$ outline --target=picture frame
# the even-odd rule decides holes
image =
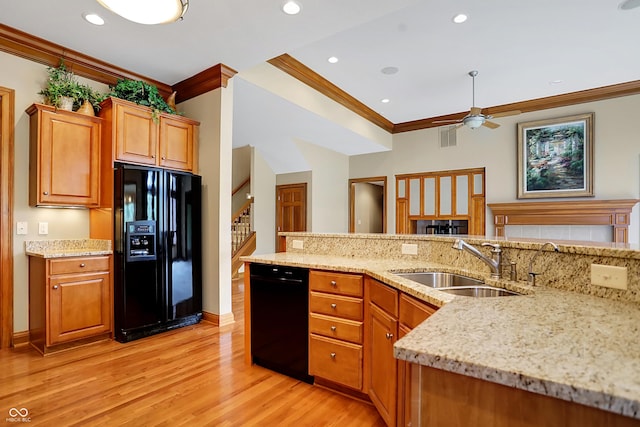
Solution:
[[[518,199],[566,197],[593,197],[593,133],[594,113],[586,113],[578,115],[520,123],[517,124],[518,143],[517,178]]]

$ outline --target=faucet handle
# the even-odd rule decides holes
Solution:
[[[491,252],[494,253],[499,253],[501,252],[501,248],[500,244],[493,244],[488,242],[484,242],[480,245],[482,246],[485,247],[492,247]]]

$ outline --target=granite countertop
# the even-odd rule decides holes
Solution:
[[[529,287],[522,282],[485,280],[488,284],[518,291],[526,295],[514,297],[486,298],[457,297],[394,275],[390,271],[440,270],[479,277],[470,272],[441,265],[414,261],[375,260],[284,252],[270,255],[244,257],[244,261],[305,267],[367,274],[389,285],[442,308],[394,345],[397,358],[577,403],[640,419],[640,310],[637,304],[596,297],[547,287]]]
[[[25,255],[46,258],[55,258],[70,257],[85,256],[108,255],[112,254],[111,241],[98,239],[61,239],[43,240],[25,241]]]

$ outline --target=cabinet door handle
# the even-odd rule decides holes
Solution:
[[[48,195],[49,194],[46,190],[45,192],[44,190],[43,195]]]
[[[58,288],[58,285],[54,285],[53,288],[55,290],[59,289]]]
[[[392,339],[394,335],[391,333],[386,333],[385,335],[388,340]]]
[[[333,303],[331,304],[331,308],[335,310],[337,308],[337,304]]]
[[[330,327],[331,331],[334,331],[335,332],[337,328],[335,327],[337,326],[332,326]]]
[[[85,266],[85,263],[81,263],[80,266],[82,268],[86,267]]]
[[[336,354],[335,352],[331,352],[330,355],[331,358],[334,359],[336,358]]]
[[[154,155],[150,156],[155,159],[156,156]]]
[[[331,286],[335,287],[337,286],[337,282],[333,280],[330,282]]]
[[[166,159],[163,155],[161,158],[162,160],[166,160]]]

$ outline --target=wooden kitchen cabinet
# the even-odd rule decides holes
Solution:
[[[25,111],[30,115],[30,168],[29,201],[31,206],[71,206],[96,207],[99,203],[99,193],[101,138],[101,129],[102,119],[73,112],[58,110],[51,106],[34,104]]]
[[[110,161],[119,161],[186,171],[197,173],[197,139],[199,122],[177,115],[159,113],[155,119],[150,108],[117,98],[109,98],[101,104],[100,116],[105,119],[105,128],[103,134],[103,140],[111,142],[111,152]]]
[[[357,391],[363,391],[363,381],[363,279],[361,275],[311,270],[309,274],[309,333],[309,374],[316,377],[316,381],[320,378]]]
[[[366,279],[370,297],[369,310],[369,320],[370,328],[369,347],[370,363],[369,397],[388,426],[395,426],[397,409],[397,361],[394,357],[393,346],[397,340],[398,332],[398,291],[370,278]]]
[[[43,354],[45,354],[89,341],[110,337],[112,332],[112,288],[111,267],[112,259],[110,255],[94,256],[47,259],[33,256],[29,257],[29,332],[31,345]]]

